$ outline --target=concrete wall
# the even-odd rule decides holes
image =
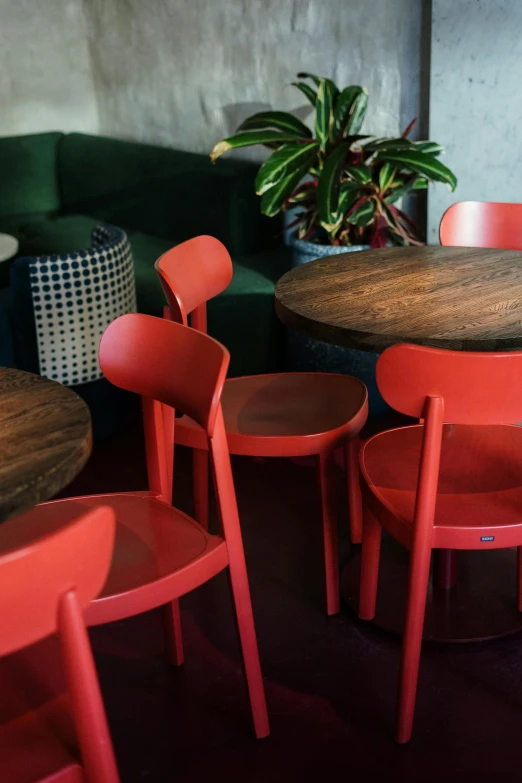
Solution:
[[[98,132],[98,114],[85,21],[83,0],[0,0],[0,135],[11,135],[50,130],[82,130],[89,132]]]
[[[289,0],[98,0],[0,0],[0,93],[2,100],[0,135],[56,129],[96,132],[208,153],[217,140],[233,132],[240,121],[254,111],[272,107],[295,110],[304,119],[309,111],[302,95],[289,84],[301,69],[333,77],[341,85],[360,82],[369,89],[371,102],[366,129],[377,134],[397,133],[412,117],[424,113],[421,103],[422,16],[426,0]]]
[[[454,194],[440,187],[431,191],[429,198],[429,242],[437,242],[440,218],[446,208],[457,200],[522,201],[522,136],[520,86],[520,75],[522,71],[522,1],[514,0],[433,0],[431,87],[430,102],[430,137],[440,141],[447,147],[446,159],[459,177],[458,188]]]
[[[255,111],[269,108],[296,109],[302,118],[306,118],[305,98],[289,85],[300,69],[332,77],[341,85],[360,82],[370,90],[370,107],[366,129],[379,135],[399,132],[413,117],[424,111],[421,102],[421,30],[425,0],[242,0],[84,0],[90,50],[102,133],[207,153],[219,139],[232,133],[241,120]]]

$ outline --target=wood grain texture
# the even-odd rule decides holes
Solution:
[[[92,442],[90,413],[82,399],[70,389],[40,376],[0,367],[0,522],[54,496],[80,472],[90,454]]]
[[[310,262],[287,272],[276,285],[276,310],[280,318],[291,327],[329,343],[376,352],[401,341],[451,349],[474,351],[522,350],[522,253],[502,250],[425,246],[427,247],[390,248],[343,254]]]

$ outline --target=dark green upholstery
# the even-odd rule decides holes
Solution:
[[[0,230],[15,234],[20,242],[20,255],[58,254],[89,247],[92,228],[102,221],[125,228],[134,256],[139,311],[160,316],[165,300],[154,269],[154,261],[170,247],[198,234],[208,233],[222,240],[231,253],[234,264],[234,278],[228,289],[209,304],[209,332],[229,348],[231,355],[230,375],[239,375],[281,370],[282,331],[273,306],[274,283],[290,266],[288,249],[281,246],[279,223],[262,217],[254,187],[256,166],[242,161],[221,160],[213,167],[207,156],[159,148],[147,145],[79,134],[64,135],[57,133],[0,139],[0,161],[8,157],[20,164],[7,167],[8,179],[3,173],[0,194]],[[10,191],[17,192],[10,207]],[[31,189],[31,176],[36,184]]]
[[[60,216],[44,220],[30,221],[24,224],[20,231],[19,238],[20,245],[19,256],[29,256],[66,253],[74,249],[82,249],[90,246],[92,229],[100,222],[90,216],[75,215],[66,217]]]
[[[58,147],[62,137],[62,133],[45,133],[32,135],[4,138],[0,139],[0,168],[1,176],[0,199],[0,216],[10,216],[14,221],[23,220],[25,215],[32,213],[41,213],[48,214],[59,211],[61,207],[57,162]]]
[[[79,134],[64,136],[59,149],[59,167],[63,211],[90,215],[127,229],[132,228],[154,236],[179,242],[200,234],[209,234],[221,240],[231,252],[257,252],[270,245],[270,233],[278,227],[261,216],[254,189],[256,167],[242,161],[221,161],[213,167],[208,156],[172,150],[136,143]]]
[[[283,368],[284,336],[283,326],[275,314],[274,303],[274,288],[277,281],[290,267],[289,248],[283,247],[253,255],[234,257],[234,278],[225,292],[211,301],[208,306],[208,325],[209,333],[229,348],[231,354],[230,375],[236,376],[278,371]]]

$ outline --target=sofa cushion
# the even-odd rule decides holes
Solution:
[[[24,231],[24,227],[32,223],[44,221],[50,217],[50,213],[46,212],[37,212],[33,213],[19,213],[15,215],[4,215],[0,214],[0,232],[11,234],[17,237],[21,236]]]
[[[58,147],[63,134],[57,132],[0,138],[0,168],[2,180],[0,190],[0,215],[11,215],[18,216],[29,213],[50,213],[60,209],[60,197],[57,165]]]
[[[18,256],[34,256],[50,254],[61,254],[77,250],[88,248],[91,242],[91,234],[92,230],[98,222],[93,217],[79,215],[26,222],[20,227],[18,237],[20,245]]]
[[[233,279],[227,290],[210,302],[208,308],[209,333],[228,347],[231,353],[230,375],[243,375],[274,371],[281,369],[282,326],[275,315],[273,298],[275,282],[290,267],[289,248],[281,248],[250,255],[235,256],[233,260],[234,272]],[[28,224],[20,238],[20,253],[26,255],[62,253],[89,247],[91,230],[99,221],[91,216],[72,215]],[[135,266],[138,311],[160,316],[165,300],[154,267],[155,260],[175,243],[136,231],[128,230],[127,234],[131,245]]]
[[[134,229],[153,236],[178,242],[205,233],[217,237],[236,253],[258,251],[274,244],[273,236],[279,229],[278,222],[271,222],[260,214],[258,198],[255,194],[254,181],[257,167],[244,161],[224,160],[213,166],[207,156],[114,139],[72,133],[64,137],[59,149],[59,166],[63,211],[90,215],[130,231]]]

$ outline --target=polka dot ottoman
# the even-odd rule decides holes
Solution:
[[[98,360],[98,349],[102,333],[113,320],[123,314],[136,311],[136,299],[134,269],[130,245],[124,231],[114,226],[100,225],[92,231],[92,248],[67,254],[31,258],[29,265],[29,276],[35,321],[39,368],[41,374],[66,385],[78,385],[98,380],[103,377]]]

